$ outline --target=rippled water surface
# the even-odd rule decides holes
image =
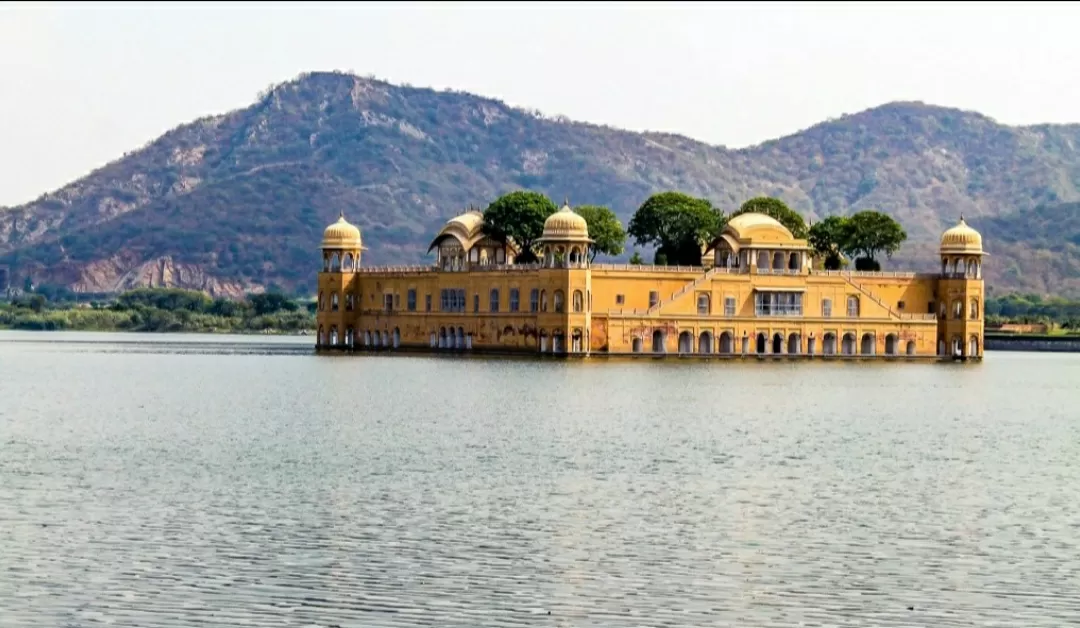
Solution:
[[[313,356],[310,339],[0,333],[0,627],[364,626],[943,626],[1064,627],[1080,619],[1080,355],[993,353],[980,365],[644,362]]]

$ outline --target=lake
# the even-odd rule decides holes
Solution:
[[[956,626],[1061,627],[1080,619],[1080,354],[988,353],[982,364],[636,361],[313,355],[313,338],[0,332],[0,626],[37,627],[341,626],[540,627],[733,626]]]

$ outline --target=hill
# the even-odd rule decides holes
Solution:
[[[732,150],[669,134],[639,133],[544,116],[470,94],[399,86],[340,73],[311,73],[268,90],[251,107],[183,124],[142,148],[24,206],[0,209],[0,267],[9,266],[13,285],[29,275],[38,283],[62,284],[81,291],[108,292],[139,286],[169,285],[234,295],[275,285],[291,290],[312,289],[320,232],[341,210],[363,229],[369,250],[365,264],[416,262],[424,258],[427,241],[444,222],[470,204],[483,205],[502,193],[524,186],[576,204],[607,204],[625,221],[651,192],[674,189],[705,197],[729,211],[753,195],[776,195],[811,219],[869,208],[883,210],[900,220],[911,237],[897,262],[935,268],[937,236],[963,213],[972,226],[986,231],[987,247],[995,254],[985,272],[996,290],[1044,291],[1075,285],[1077,250],[1066,243],[1077,234],[1048,228],[1043,235],[1027,218],[1080,199],[1080,125],[1008,127],[976,113],[915,103],[894,103],[822,123],[798,133],[746,149]]]

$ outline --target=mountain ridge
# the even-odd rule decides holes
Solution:
[[[538,112],[458,91],[398,86],[385,81],[332,72],[303,74],[267,90],[250,106],[188,122],[28,204],[0,209],[0,264],[12,267],[12,274],[85,291],[112,291],[140,285],[176,285],[235,295],[276,285],[295,290],[311,289],[312,261],[322,229],[343,209],[363,230],[370,251],[364,263],[417,262],[435,230],[469,204],[483,204],[514,188],[535,189],[572,202],[610,204],[625,224],[636,207],[652,193],[673,188],[707,198],[730,212],[746,199],[761,194],[779,196],[809,219],[876,208],[898,218],[912,237],[895,262],[927,269],[936,265],[936,237],[962,214],[978,229],[981,221],[1080,199],[1080,124],[1006,126],[981,113],[911,101],[897,101],[818,123],[797,132],[736,150],[674,133],[632,131]],[[994,288],[1041,290],[1072,281],[1055,265],[1035,265],[1022,240],[1009,243],[1009,275],[986,268]],[[1058,253],[1068,261],[1080,258],[1065,233]],[[1058,244],[1043,237],[1040,251]]]

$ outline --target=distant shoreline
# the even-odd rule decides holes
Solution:
[[[1075,352],[1080,353],[1080,334],[1054,335],[1042,334],[984,333],[984,342],[986,351],[1019,351],[1042,352]]]

